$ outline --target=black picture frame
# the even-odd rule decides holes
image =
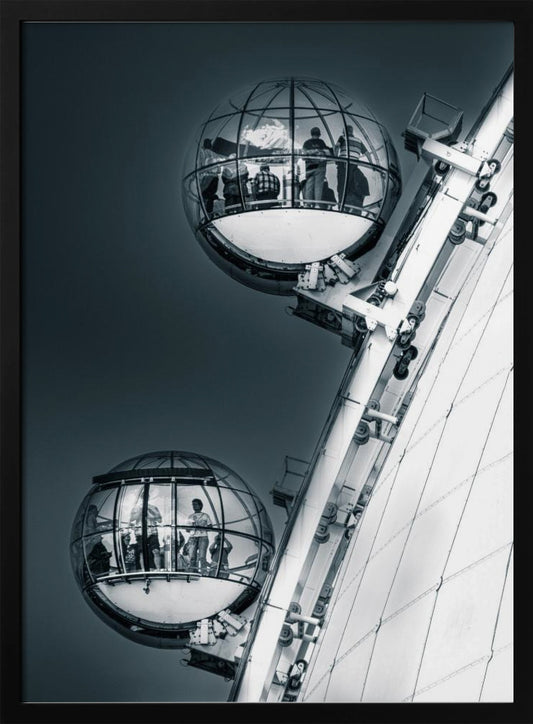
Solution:
[[[2,722],[173,722],[177,720],[213,721],[219,718],[250,722],[399,722],[527,722],[533,719],[533,709],[526,679],[528,672],[528,650],[531,639],[529,600],[521,586],[516,605],[517,621],[516,696],[514,704],[436,705],[419,704],[414,706],[325,704],[321,705],[207,704],[125,704],[24,703],[22,699],[22,554],[24,522],[21,518],[22,496],[21,433],[21,329],[20,238],[23,212],[21,208],[20,39],[22,23],[29,21],[146,22],[150,21],[269,22],[385,21],[398,23],[409,21],[513,22],[515,26],[518,119],[516,125],[519,149],[517,164],[519,177],[525,178],[530,164],[529,114],[527,109],[532,78],[531,51],[533,40],[533,3],[526,1],[449,2],[413,0],[368,2],[297,0],[188,0],[132,0],[124,2],[113,0],[3,0],[1,4],[2,153],[1,282],[1,385],[2,391],[1,456],[2,690]],[[516,306],[516,328],[520,351],[521,380],[527,394],[530,384],[526,374],[530,370],[529,347],[525,310],[531,305],[522,285]],[[529,510],[529,490],[519,492],[521,500],[516,513],[516,529],[522,540],[516,554],[523,580],[529,577],[530,551],[525,518]],[[524,205],[517,205],[517,246],[531,246],[526,232],[529,183],[518,193]],[[522,425],[517,424],[517,452],[524,456],[531,425],[525,413]],[[524,462],[516,477],[521,486],[528,488],[529,472]],[[517,275],[524,280],[528,267],[519,263]],[[444,63],[448,49],[442,49]]]

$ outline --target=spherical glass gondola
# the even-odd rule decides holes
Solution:
[[[73,525],[71,537],[71,561],[77,581],[88,604],[106,622],[126,637],[151,646],[173,648],[187,645],[190,633],[200,620],[213,617],[223,610],[240,613],[254,601],[266,576],[274,550],[272,525],[261,501],[241,478],[220,462],[193,453],[166,451],[145,454],[121,463],[106,474],[94,477],[92,488],[80,506]]]
[[[401,181],[397,156],[386,130],[367,107],[351,99],[336,86],[314,79],[287,78],[261,82],[253,87],[235,94],[214,110],[191,145],[184,171],[183,198],[188,219],[205,251],[227,273],[249,286],[272,293],[289,294],[306,265],[343,253],[350,259],[358,257],[375,244],[400,195]]]

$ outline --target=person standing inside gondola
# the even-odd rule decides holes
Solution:
[[[311,138],[307,139],[303,144],[303,154],[305,158],[306,175],[303,190],[303,198],[308,201],[315,201],[318,208],[322,199],[323,185],[326,173],[327,162],[325,157],[332,154],[324,141],[321,137],[321,130],[317,127],[313,127],[310,132]]]
[[[347,124],[346,131],[346,136],[340,135],[335,148],[335,155],[346,160],[337,162],[337,190],[339,205],[344,201],[344,206],[352,208],[362,208],[365,197],[369,195],[369,185],[366,177],[354,161],[367,153],[367,149],[362,141],[354,136],[353,126]]]
[[[159,509],[156,505],[149,503],[146,510],[146,543],[148,559],[146,569],[161,569],[161,560],[160,545],[158,533],[158,527],[162,521],[162,517]],[[130,517],[130,528],[134,531],[137,547],[135,551],[136,561],[136,569],[141,570],[141,555],[145,556],[143,529],[142,523],[143,511],[143,505],[140,500],[132,510]]]
[[[209,542],[206,528],[212,528],[212,523],[208,513],[202,512],[203,506],[203,502],[196,497],[192,502],[193,513],[188,518],[188,529],[191,531],[187,543],[188,551],[190,559],[190,569],[206,575],[207,571],[207,565],[206,556]]]

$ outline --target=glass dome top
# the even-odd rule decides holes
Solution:
[[[141,455],[127,460],[123,462],[111,469],[108,475],[117,472],[137,471],[141,469],[166,469],[181,473],[191,470],[202,470],[207,472],[211,471],[208,459],[194,453],[179,451],[160,451]],[[99,480],[98,476],[95,480]]]
[[[94,477],[92,488],[80,507],[73,526],[71,538],[71,560],[78,583],[87,602],[106,622],[125,636],[149,645],[171,647],[186,645],[188,636],[200,619],[210,618],[225,610],[240,613],[255,599],[266,576],[274,549],[272,526],[264,506],[244,480],[220,462],[194,453],[173,451],[163,451],[139,455],[115,466],[109,473]]]
[[[401,187],[400,172],[396,153],[385,128],[365,105],[352,99],[335,85],[311,78],[284,78],[261,82],[250,88],[232,95],[218,106],[200,128],[186,160],[184,178],[184,202],[189,221],[207,252],[217,263],[228,262],[244,272],[232,275],[257,287],[246,275],[279,281],[294,280],[305,264],[330,258],[334,254],[343,252],[352,257],[359,255],[380,232],[396,203]]]

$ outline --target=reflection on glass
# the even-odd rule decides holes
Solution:
[[[364,145],[367,151],[361,156],[364,156],[364,160],[384,168],[388,167],[387,147],[385,143],[385,135],[386,131],[376,121],[372,121],[367,118],[362,118],[355,115],[350,115],[346,114],[345,118],[347,126],[353,126],[355,138],[359,139]]]
[[[116,563],[114,559],[111,533],[104,536],[100,534],[95,534],[87,537],[84,541],[86,558],[88,567],[91,574],[96,577],[104,576],[110,573],[112,558],[114,567],[116,568]]]
[[[248,168],[244,162],[234,160],[233,163],[230,162],[223,164],[221,177],[223,185],[224,207],[226,212],[230,211],[233,212],[242,210],[243,196],[245,200],[250,196],[250,191],[248,186],[249,176]],[[235,154],[230,154],[230,159],[236,159]]]
[[[285,78],[261,83],[229,98],[203,126],[194,151],[188,155],[187,175],[184,182],[184,199],[189,219],[196,231],[203,225],[230,214],[284,207],[326,210],[359,215],[372,221],[387,220],[397,199],[397,194],[390,195],[396,185],[391,177],[399,175],[398,161],[387,132],[364,105],[351,99],[335,86],[317,80]],[[222,229],[215,223],[216,229],[223,234]]]
[[[84,527],[86,533],[92,533],[98,531],[109,530],[113,530],[113,521],[115,500],[117,492],[115,488],[100,491],[91,497],[90,503],[87,508]]]
[[[210,561],[209,566],[209,575],[216,576],[223,578],[228,578],[229,564],[229,556],[234,546],[227,537],[221,532],[216,532],[214,539],[209,548]]]
[[[138,562],[139,558],[137,538],[133,530],[128,528],[120,534],[121,545],[121,550],[123,566],[124,571],[129,572],[135,572],[138,568]]]
[[[144,485],[128,485],[123,487],[121,492],[122,496],[119,505],[118,515],[119,519],[120,551],[125,572],[131,572],[141,570],[142,551],[141,547],[142,533],[142,524],[141,526]]]
[[[186,539],[184,534],[185,531],[181,528],[176,528],[175,549],[175,570],[179,572],[189,571],[190,567],[190,560],[188,547],[186,544]]]
[[[222,503],[224,511],[224,526],[227,531],[241,533],[257,537],[261,537],[261,527],[254,499],[249,493],[221,489]]]
[[[218,197],[217,193],[219,184],[220,168],[219,163],[222,157],[213,151],[211,138],[203,138],[202,147],[199,149],[197,165],[199,170],[198,177],[200,191],[204,203],[205,211],[209,214],[213,213],[214,202]]]
[[[268,115],[254,114],[243,114],[243,122],[240,140],[240,152],[243,157],[266,155],[265,156],[291,153],[291,143],[287,112],[282,116],[277,113]]]
[[[83,571],[85,562],[83,546],[82,540],[78,539],[73,541],[71,545],[71,557],[73,569],[76,577],[79,581],[83,580]]]
[[[240,119],[240,115],[233,115],[228,117],[217,119],[206,124],[202,136],[201,146],[203,146],[204,139],[209,139],[211,143],[211,150],[220,157],[227,159],[232,154],[236,154],[238,150],[236,142]]]
[[[369,186],[367,178],[365,174],[357,164],[351,162],[341,161],[337,162],[337,191],[340,200],[342,198],[343,208],[350,207],[360,209],[363,207],[365,198],[369,196]]]
[[[83,535],[84,525],[85,516],[88,505],[90,499],[90,495],[87,495],[83,501],[78,511],[72,527],[71,535],[71,539],[74,541],[78,539]]]
[[[197,181],[196,174],[192,174],[184,180],[184,191],[185,207],[189,223],[195,228],[197,228],[200,222],[202,214],[205,214],[201,207],[197,189]]]
[[[224,537],[232,546],[231,553],[228,557],[228,562],[227,577],[235,581],[242,583],[249,583],[254,579],[254,575],[258,566],[258,560],[260,545],[257,540],[229,534]]]

